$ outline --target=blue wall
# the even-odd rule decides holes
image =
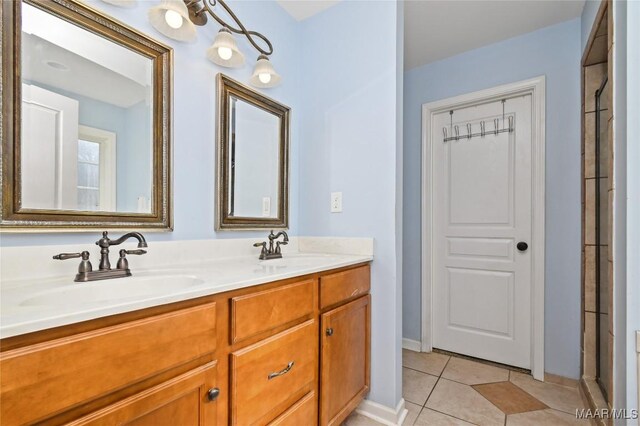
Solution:
[[[546,75],[546,174],[545,371],[578,379],[580,371],[580,257],[581,248],[580,121],[580,81],[579,77],[581,49],[580,19],[569,21],[407,71],[405,75],[404,92],[404,191],[403,333],[405,338],[421,340],[421,289],[420,242],[421,218],[421,106],[425,103],[542,75]]]
[[[241,231],[237,232],[214,232],[216,85],[216,74],[222,72],[246,84],[252,72],[257,55],[247,40],[236,37],[240,49],[246,56],[246,65],[240,69],[221,68],[206,59],[206,49],[211,45],[219,27],[213,23],[198,29],[198,40],[194,43],[182,43],[166,38],[151,27],[147,19],[147,10],[160,2],[152,1],[138,1],[136,7],[130,9],[116,7],[97,0],[89,0],[90,5],[174,48],[173,145],[173,179],[174,231],[169,233],[146,233],[147,240],[155,241],[223,238],[264,237],[264,232]],[[291,107],[293,111],[293,119],[291,123],[291,146],[290,227],[292,235],[298,234],[298,153],[299,133],[298,108],[299,100],[305,100],[300,94],[298,80],[301,74],[299,32],[303,24],[296,21],[273,1],[243,1],[231,0],[229,4],[247,27],[268,35],[275,49],[271,59],[276,69],[283,77],[283,82],[279,87],[262,91],[267,95]],[[0,239],[1,246],[75,244],[80,247],[94,242],[99,235],[94,233],[21,234],[1,234]]]
[[[300,36],[303,44],[301,91],[306,98],[300,104],[300,181],[300,233],[304,235],[375,237],[375,260],[372,265],[372,385],[370,399],[390,407],[395,407],[401,397],[400,279],[397,275],[396,226],[400,218],[396,215],[397,133],[400,123],[396,115],[397,96],[401,96],[397,87],[398,68],[397,23],[398,14],[396,2],[358,1],[345,1],[305,21]],[[343,213],[330,213],[330,194],[340,190],[343,194]]]

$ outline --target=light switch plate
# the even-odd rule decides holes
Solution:
[[[342,192],[332,192],[331,195],[331,202],[330,211],[333,213],[338,213],[342,212]]]
[[[271,213],[271,197],[263,197],[262,208],[262,216],[265,217],[269,217]]]

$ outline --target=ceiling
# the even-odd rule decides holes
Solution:
[[[450,0],[406,0],[405,5],[405,69],[409,69],[526,33],[580,16],[586,0],[523,0],[519,1],[475,0],[454,1]]]
[[[109,68],[92,61],[35,35],[27,33],[22,33],[22,48],[23,54],[22,79],[67,96],[78,95],[96,100],[122,108],[128,108],[148,99],[149,88]]]
[[[341,0],[277,0],[277,3],[281,5],[294,19],[301,21],[321,12],[338,3]]]

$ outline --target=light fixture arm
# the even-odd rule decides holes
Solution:
[[[191,20],[197,25],[203,25],[207,20],[196,22],[197,18],[202,19],[202,15],[205,11],[223,27],[234,33],[243,34],[249,41],[257,51],[264,55],[268,56],[273,53],[273,46],[267,37],[258,32],[246,29],[246,28],[235,14],[225,2],[224,0],[185,0],[187,7],[196,19]],[[226,22],[214,12],[214,8],[218,3],[229,15],[237,24],[237,28]],[[266,49],[260,46],[254,39],[254,37],[261,39],[267,45]]]

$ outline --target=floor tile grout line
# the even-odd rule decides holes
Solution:
[[[408,367],[403,365],[403,368],[406,368],[410,370],[418,372],[435,377],[439,377],[441,376],[437,375],[420,370],[419,370],[415,368]]]
[[[451,360],[452,357],[450,355],[446,362],[441,371],[440,372],[439,377],[441,377],[448,365]]]
[[[436,382],[429,393],[423,405],[423,408],[427,406],[426,405],[429,399],[433,393],[438,383],[442,377],[442,375],[447,366],[448,365],[451,358],[450,356],[449,358],[443,367],[438,377],[437,378]]]
[[[455,416],[436,409],[435,408],[427,407],[423,407],[429,410],[431,410],[443,415],[457,419],[470,424],[478,426],[478,424]]]
[[[504,380],[493,382],[488,382],[478,383],[470,385],[470,384],[457,381],[458,380],[451,379],[447,377],[443,377],[441,378],[455,383],[456,383],[472,387],[475,386],[485,385],[489,384],[504,383],[508,382],[508,380]]]
[[[451,358],[449,357],[435,383],[429,394],[426,399],[422,408],[419,415],[426,409],[431,410],[450,417],[469,423],[477,426],[476,424],[449,414],[440,411],[430,407],[426,406],[431,396],[435,390],[440,380],[440,379],[444,379],[442,375],[448,364]],[[417,417],[416,420],[417,422]],[[415,425],[415,420],[414,423]]]

